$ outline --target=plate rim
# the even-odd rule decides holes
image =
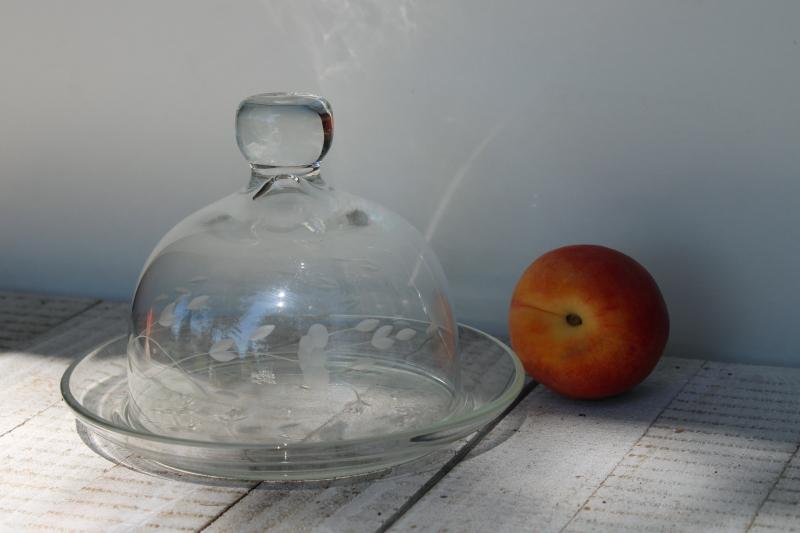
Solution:
[[[286,443],[274,442],[270,443],[264,442],[253,443],[245,442],[224,442],[189,439],[136,430],[128,427],[120,426],[86,409],[70,391],[70,378],[80,363],[109,345],[128,338],[126,333],[115,337],[94,347],[73,361],[64,372],[60,381],[60,389],[62,397],[67,405],[81,421],[97,429],[128,437],[164,444],[202,448],[236,449],[245,448],[252,449],[257,448],[279,450],[317,450],[331,443],[307,442]],[[395,432],[374,436],[342,440],[336,442],[337,446],[355,446],[397,439],[414,438],[422,434],[462,428],[473,420],[479,420],[493,412],[499,415],[521,393],[525,380],[525,371],[519,358],[511,347],[494,336],[474,327],[459,322],[457,327],[466,329],[486,338],[500,347],[511,360],[514,367],[514,378],[498,398],[476,410],[470,411],[464,416],[459,416],[454,419],[448,417],[425,428]]]

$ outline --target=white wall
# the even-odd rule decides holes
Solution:
[[[0,288],[128,298],[143,260],[160,236],[187,213],[244,184],[249,173],[232,136],[233,114],[239,99],[261,91],[304,90],[322,93],[334,104],[336,137],[323,171],[332,184],[388,205],[428,232],[449,276],[459,319],[502,334],[509,295],[518,275],[531,260],[550,248],[573,242],[603,243],[629,253],[649,268],[661,285],[673,319],[670,354],[799,365],[800,216],[800,2],[726,0],[425,2],[373,0],[194,2],[2,1],[0,14]]]

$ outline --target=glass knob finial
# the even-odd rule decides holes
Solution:
[[[285,168],[312,168],[317,167],[331,145],[333,134],[333,120],[331,106],[325,99],[314,95],[302,93],[268,93],[249,97],[240,104],[236,117],[236,132],[238,147],[254,169]]]

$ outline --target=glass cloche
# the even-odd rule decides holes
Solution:
[[[420,234],[399,216],[368,201],[333,189],[321,178],[320,163],[332,143],[333,123],[330,105],[322,98],[301,94],[263,94],[246,99],[239,107],[236,123],[237,143],[253,170],[246,188],[206,207],[184,219],[161,240],[146,263],[134,297],[128,355],[132,416],[149,431],[227,442],[272,441],[301,442],[332,438],[358,438],[431,423],[456,410],[460,401],[457,335],[442,268]]]
[[[367,200],[333,189],[323,179],[319,167],[333,139],[333,119],[328,101],[314,95],[277,93],[252,96],[240,104],[236,117],[237,142],[251,169],[248,186],[186,217],[161,239],[144,266],[133,299],[129,337],[100,348],[72,366],[62,383],[65,399],[98,436],[160,465],[197,473],[253,479],[311,479],[363,472],[407,461],[463,436],[500,412],[522,388],[522,373],[517,357],[496,340],[475,330],[460,328],[455,323],[441,266],[420,233],[399,216]]]

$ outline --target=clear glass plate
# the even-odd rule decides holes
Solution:
[[[242,416],[235,410],[208,414],[237,439],[198,440],[176,432],[157,434],[140,423],[129,398],[127,336],[114,339],[75,361],[64,374],[61,384],[63,398],[76,414],[85,437],[99,444],[106,457],[151,473],[182,472],[223,478],[257,480],[317,480],[365,474],[417,459],[475,431],[501,413],[517,397],[524,383],[524,371],[516,355],[502,342],[474,328],[459,325],[460,393],[447,411],[429,410],[429,406],[438,404],[427,397],[452,394],[446,386],[430,379],[429,388],[420,389],[421,376],[404,376],[413,366],[414,350],[410,348],[403,365],[387,366],[380,361],[359,362],[353,371],[352,361],[328,360],[330,373],[340,376],[337,387],[330,387],[325,397],[317,397],[301,383],[275,384],[265,369],[261,386],[284,388],[272,392],[270,399],[285,396],[286,402],[271,401],[259,406],[260,418],[271,427],[256,429],[253,442],[246,442],[247,427],[236,426]],[[191,426],[191,417],[203,406],[172,403],[164,404],[164,421],[173,417],[177,426]],[[228,372],[260,376],[247,360],[234,360],[226,368]],[[422,338],[427,324],[404,323],[405,328],[419,328]],[[258,436],[279,434],[279,440],[265,441]],[[291,410],[304,409],[309,413],[296,413]],[[357,323],[367,318],[351,317]],[[367,437],[362,423],[369,428]],[[409,387],[402,385],[408,377]]]

